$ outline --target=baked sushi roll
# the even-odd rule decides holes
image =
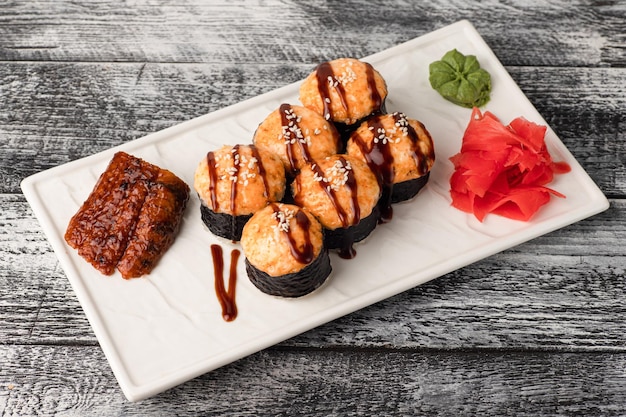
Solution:
[[[253,142],[256,147],[277,155],[282,161],[289,176],[293,177],[302,166],[312,161],[338,153],[340,149],[340,140],[339,135],[333,124],[314,111],[302,106],[283,103],[278,108],[268,115],[258,127],[253,138]]]
[[[331,265],[327,250],[324,246],[322,226],[313,215],[306,210],[295,205],[279,203],[272,203],[254,214],[244,227],[241,239],[247,273],[250,280],[258,289],[267,294],[284,297],[300,297],[310,293],[322,285],[331,273]]]
[[[376,226],[378,221],[378,213],[377,204],[381,195],[381,189],[376,176],[364,161],[349,155],[338,154],[317,161],[303,167],[292,183],[292,193],[296,204],[307,209],[315,215],[324,228],[324,235],[325,246],[329,249],[338,249],[340,257],[351,258],[357,255],[352,244],[362,240],[369,235]]]
[[[435,160],[435,154],[433,142],[431,136],[423,124],[417,120],[407,118],[405,114],[398,112],[393,113],[377,115],[363,122],[357,130],[352,133],[347,145],[347,153],[366,162],[377,175],[381,184],[382,192],[380,203],[381,219],[385,221],[391,219],[392,213],[391,204],[411,199],[422,189],[429,179],[429,174]]]
[[[211,232],[218,236],[235,241],[240,241],[243,226],[254,213],[264,207],[270,202],[281,200],[284,195],[286,183],[284,166],[278,157],[264,150],[258,149],[252,145],[225,145],[219,149],[208,152],[198,165],[194,178],[194,187],[201,202],[200,208],[202,220]]]
[[[332,121],[342,134],[352,126],[356,127],[358,122],[373,114],[384,112],[384,105],[387,94],[386,82],[381,75],[371,64],[352,58],[340,58],[319,64],[314,71],[305,78],[299,90],[299,98],[302,104],[320,114],[327,120]]]

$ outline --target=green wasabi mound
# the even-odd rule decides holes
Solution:
[[[464,55],[454,49],[445,54],[440,61],[432,62],[429,67],[429,80],[432,87],[444,98],[456,104],[467,108],[480,107],[486,104],[490,100],[491,84],[491,78],[489,73],[485,70],[481,68],[477,58],[473,55]]]

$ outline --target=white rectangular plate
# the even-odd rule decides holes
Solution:
[[[388,85],[387,111],[400,111],[423,122],[434,138],[437,161],[431,172],[430,181],[415,200],[396,205],[392,222],[378,227],[366,241],[357,245],[357,258],[346,261],[332,254],[333,274],[321,289],[300,299],[282,299],[262,294],[248,281],[242,260],[238,264],[237,302],[240,314],[234,322],[224,322],[215,292],[210,245],[217,242],[224,247],[227,269],[230,250],[239,246],[212,236],[201,223],[198,198],[193,194],[176,242],[148,277],[126,281],[117,273],[109,278],[101,275],[64,243],[63,235],[70,218],[86,198],[115,152],[120,149],[172,171],[192,186],[195,168],[208,151],[227,143],[250,143],[256,126],[282,102],[298,104],[299,82],[124,144],[112,149],[35,174],[22,182],[23,192],[40,222],[78,298],[126,397],[131,401],[140,400],[315,327],[508,248],[609,208],[605,197],[549,127],[546,138],[553,159],[571,164],[572,172],[558,176],[550,186],[568,197],[554,198],[529,222],[520,222],[489,215],[483,224],[451,207],[448,182],[453,168],[448,158],[458,152],[471,111],[443,100],[428,84],[428,65],[454,48],[463,53],[476,55],[482,67],[492,74],[493,96],[484,110],[490,110],[506,124],[518,116],[547,125],[470,23],[461,21],[366,58],[381,72]]]

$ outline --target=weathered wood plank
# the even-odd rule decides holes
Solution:
[[[513,348],[539,350],[564,349],[574,351],[623,351],[623,335],[626,330],[625,310],[620,299],[626,287],[622,279],[625,263],[602,257],[587,257],[579,261],[572,257],[503,254],[490,258],[380,303],[373,307],[337,320],[327,327],[314,330],[289,343],[304,346],[391,346],[401,348],[462,348],[466,347],[495,348]]]
[[[506,415],[527,416],[548,415],[621,415],[625,412],[623,399],[626,394],[626,355],[610,353],[542,353],[507,351],[424,351],[418,352],[375,350],[338,351],[330,350],[266,350],[202,376],[148,400],[131,404],[124,399],[98,347],[20,346],[0,346],[0,357],[4,366],[0,369],[0,411],[5,415],[50,415],[55,414],[88,416],[105,415],[181,415],[230,416],[261,415],[287,416],[422,415]]]
[[[626,309],[622,301],[626,286],[623,276],[626,270],[626,249],[623,244],[626,239],[626,200],[614,200],[608,211],[489,258],[287,341],[282,346],[312,346],[321,348],[355,346],[408,348],[496,348],[594,350],[626,352],[622,337],[626,332]],[[65,344],[96,344],[95,339],[80,307],[43,234],[22,196],[0,196],[0,286],[0,340],[14,344],[60,343]]]
[[[166,1],[142,1],[127,3],[122,7],[113,2],[88,3],[46,0],[35,1],[19,0],[4,6],[0,21],[0,35],[3,41],[0,51],[0,61],[101,61],[156,62],[218,62],[234,64],[295,62],[314,63],[341,55],[365,56],[462,19],[471,20],[506,65],[585,66],[625,66],[623,50],[626,7],[620,2],[551,1],[457,2],[434,0],[419,2],[378,1],[375,6],[364,0],[337,2],[246,2],[209,2],[190,0],[173,3]]]
[[[303,76],[299,72],[294,76],[294,69],[281,66],[269,67],[256,67],[247,71],[222,65],[214,66],[161,64],[157,65],[119,64],[69,64],[37,65],[7,64],[0,67],[0,94],[3,98],[0,114],[0,179],[0,191],[18,192],[21,179],[46,167],[50,167],[94,153],[179,123],[282,86],[290,79],[296,80]]]
[[[626,286],[626,166],[624,109],[626,105],[626,3],[618,1],[481,1],[429,0],[418,2],[348,0],[343,2],[156,0],[136,0],[129,2],[54,0],[13,0],[2,5],[0,16],[0,337],[0,415],[309,415],[626,415],[626,312],[622,302]],[[506,251],[337,320],[137,404],[129,404],[122,395],[69,284],[20,191],[19,180],[32,173],[91,154],[301,79],[317,62],[343,55],[366,56],[461,19],[470,19],[536,107],[611,200],[612,207],[604,213]]]
[[[41,170],[83,157],[193,118],[302,79],[313,68],[308,65],[257,65],[239,66],[191,64],[102,64],[11,63],[0,66],[0,138],[0,192],[19,193],[19,182],[25,177]],[[626,105],[626,69],[614,69],[510,67],[509,71],[529,98],[604,192],[614,196],[626,196],[626,142],[622,139],[626,128],[624,109]]]
[[[20,195],[0,195],[0,281],[0,343],[13,343],[21,341],[25,343],[55,342],[60,339],[62,343],[95,342],[95,338],[78,302],[65,275],[59,266],[55,255],[42,232],[28,205]]]

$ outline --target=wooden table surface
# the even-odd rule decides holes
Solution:
[[[100,0],[14,0],[0,6],[0,416],[35,415],[281,415],[351,416],[356,415],[530,415],[626,415],[626,168],[626,1],[469,1],[437,0],[414,2],[400,0],[313,2],[306,1]],[[190,381],[147,400],[131,403],[125,399],[63,271],[20,189],[20,180],[32,174],[98,152],[302,79],[316,63],[341,56],[364,57],[462,19],[471,21],[519,86],[610,200],[609,210],[476,263],[344,317]]]

